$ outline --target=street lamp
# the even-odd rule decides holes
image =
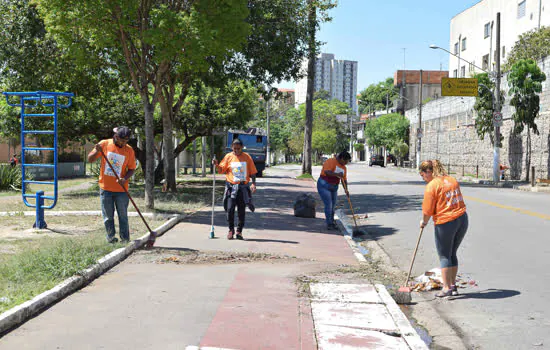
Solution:
[[[433,44],[429,46],[432,49],[440,49],[458,58],[460,63],[460,59],[482,71],[489,74],[490,79],[495,80],[495,92],[492,93],[493,109],[495,113],[501,113],[500,94],[500,51],[499,47],[500,43],[500,39],[498,39],[497,52],[497,71],[495,72],[488,71],[456,55],[445,49]],[[500,126],[495,125],[494,149],[493,152],[493,180],[495,183],[499,183],[500,167],[500,157],[498,143],[500,140]],[[500,12],[497,15],[497,32],[500,32]],[[480,85],[490,91],[484,84]]]
[[[443,48],[433,44],[432,43],[429,47],[432,49],[439,49],[444,51],[457,58],[482,71],[489,74],[491,77],[492,78],[494,74],[494,72],[491,72],[479,67],[472,63],[458,56]]]

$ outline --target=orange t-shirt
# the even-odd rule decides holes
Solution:
[[[434,177],[426,186],[422,208],[424,215],[433,216],[434,224],[443,224],[452,221],[461,216],[466,212],[466,208],[458,182],[452,176],[442,176],[438,177]]]
[[[325,161],[322,168],[321,173],[321,177],[329,183],[334,184],[339,184],[340,180],[338,177],[326,175],[326,171],[331,171],[335,173],[343,173],[343,179],[347,182],[347,169],[345,165],[341,165],[336,158],[333,157]]]
[[[136,170],[136,163],[134,151],[129,145],[125,145],[124,147],[120,148],[114,143],[112,139],[103,140],[99,143],[102,147],[103,151],[113,166],[113,167],[121,179],[127,174],[128,170]],[[101,156],[101,164],[99,180],[99,185],[102,190],[113,192],[125,192],[117,181],[115,176],[110,167],[106,164],[105,159]],[[128,188],[128,183],[126,182],[125,187],[127,191]]]
[[[226,180],[233,184],[237,184],[243,182],[246,184],[249,183],[251,175],[255,175],[257,172],[255,165],[250,155],[244,152],[238,156],[233,152],[227,154],[219,164],[218,168],[218,172],[221,173],[226,174]]]

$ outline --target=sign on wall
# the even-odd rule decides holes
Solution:
[[[441,96],[478,96],[478,80],[475,78],[442,78],[441,83]]]

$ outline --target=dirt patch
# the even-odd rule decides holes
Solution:
[[[128,260],[128,262],[137,264],[142,263],[171,264],[231,264],[240,263],[263,262],[292,263],[302,260],[295,257],[284,255],[275,255],[264,253],[243,253],[231,252],[209,251],[199,251],[188,249],[154,249],[150,250],[141,250],[133,254]]]

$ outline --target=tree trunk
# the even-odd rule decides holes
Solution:
[[[526,177],[525,181],[530,181],[531,158],[531,140],[530,129],[528,126],[527,130],[526,149]]]
[[[164,158],[163,162],[164,170],[164,178],[166,181],[166,187],[169,192],[176,192],[176,176],[174,151],[173,132],[173,123],[170,108],[161,96],[160,102],[163,127],[163,144]]]
[[[144,101],[145,121],[146,156],[145,186],[145,204],[147,209],[154,209],[154,168],[155,170],[154,154],[154,105],[147,100]]]
[[[309,6],[308,20],[309,46],[307,76],[306,110],[306,115],[304,135],[304,142],[302,164],[302,174],[312,174],[312,140],[313,118],[313,105],[312,107],[314,90],[315,65],[316,55],[316,42],[315,38],[316,30],[316,8],[312,0],[308,0]]]

